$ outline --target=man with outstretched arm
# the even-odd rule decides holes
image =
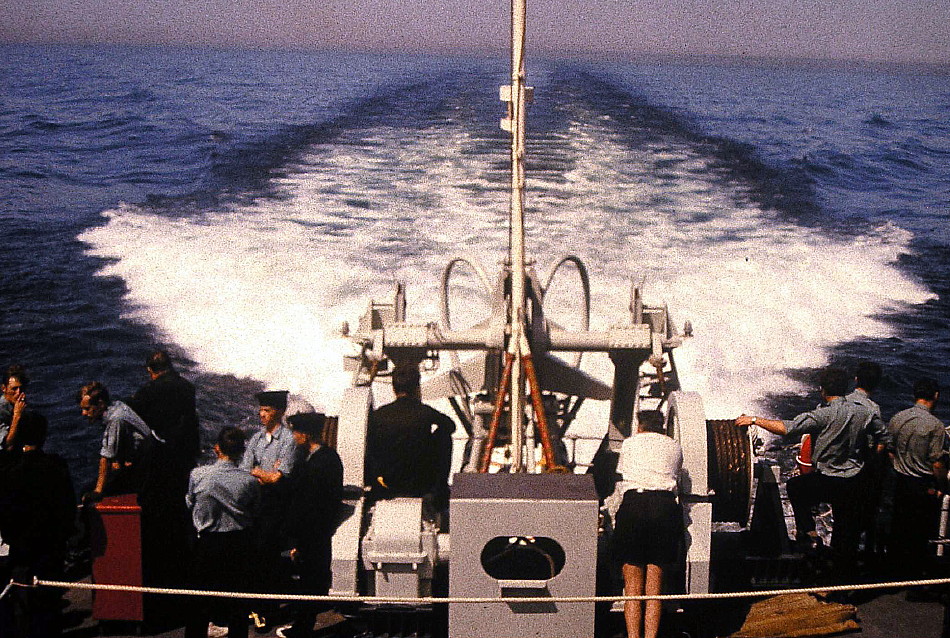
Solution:
[[[829,367],[822,372],[819,383],[823,402],[813,410],[803,413],[788,421],[743,415],[736,419],[735,424],[742,427],[755,425],[778,435],[800,435],[807,432],[815,436],[813,459],[815,471],[790,478],[787,484],[787,493],[795,515],[798,543],[808,549],[815,549],[819,543],[811,508],[824,501],[832,506],[834,518],[832,545],[835,559],[845,576],[851,576],[856,564],[856,555],[866,498],[864,470],[870,447],[886,440],[886,432],[880,417],[864,403],[846,398],[851,378],[843,368]]]

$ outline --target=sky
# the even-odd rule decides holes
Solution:
[[[878,62],[923,62],[950,64],[950,0],[528,0],[528,48],[547,55],[602,54],[613,56],[648,54],[703,54],[760,57],[832,59]],[[505,0],[0,0],[0,42],[162,44],[265,48],[301,48],[412,52],[469,52],[503,50],[508,46],[509,2]]]

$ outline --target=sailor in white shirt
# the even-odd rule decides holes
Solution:
[[[637,414],[638,431],[623,442],[618,467],[622,479],[616,490],[624,496],[616,516],[612,541],[613,556],[622,563],[626,595],[656,595],[662,592],[663,566],[675,560],[684,535],[683,513],[676,494],[683,461],[680,444],[664,434],[664,418],[661,412],[648,409]],[[629,638],[655,638],[659,627],[662,602],[651,599],[645,606],[639,601],[626,601],[624,612]]]

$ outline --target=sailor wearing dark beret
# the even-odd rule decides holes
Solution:
[[[258,401],[260,406],[272,407],[281,411],[285,411],[287,407],[287,403],[288,391],[263,391],[256,394],[255,396]]]
[[[260,516],[256,528],[259,583],[258,588],[262,591],[275,591],[281,582],[280,565],[280,554],[284,548],[283,535],[290,498],[290,479],[294,471],[295,457],[295,444],[291,431],[282,423],[286,409],[288,391],[262,391],[255,395],[259,405],[259,416],[262,428],[249,439],[240,467],[256,478],[261,485],[262,493]]]
[[[315,412],[296,413],[287,419],[288,424],[294,433],[298,432],[311,436],[315,442],[319,440],[324,427],[326,418],[324,414]],[[295,437],[295,440],[300,440]]]
[[[328,593],[331,582],[331,556],[332,540],[340,515],[343,485],[343,465],[335,450],[320,443],[326,419],[324,414],[312,412],[292,415],[288,419],[300,455],[294,477],[288,526],[288,539],[292,557],[300,577],[301,594],[323,595]],[[310,603],[297,606],[293,628],[287,635],[310,635],[319,608]]]
[[[252,436],[242,460],[241,467],[253,475],[264,485],[273,485],[292,472],[294,461],[294,446],[292,437],[282,423],[287,404],[288,391],[265,391],[255,394],[259,404],[259,417],[263,429]]]

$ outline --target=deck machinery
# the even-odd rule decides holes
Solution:
[[[449,562],[448,595],[453,598],[476,597],[526,598],[594,595],[598,574],[598,548],[611,527],[602,505],[617,483],[616,466],[620,446],[635,428],[635,414],[642,409],[661,409],[666,416],[669,433],[682,443],[685,470],[680,490],[685,513],[686,539],[679,581],[686,592],[709,592],[711,538],[714,520],[744,521],[748,514],[751,466],[748,439],[734,428],[706,421],[700,396],[681,390],[672,351],[683,341],[666,307],[645,304],[639,287],[631,287],[629,313],[607,330],[590,330],[590,285],[584,263],[573,254],[559,260],[542,280],[524,253],[525,108],[534,91],[524,83],[524,0],[512,0],[511,82],[499,92],[508,109],[501,127],[511,133],[510,253],[494,283],[476,261],[461,256],[450,260],[442,276],[442,321],[410,323],[404,287],[397,285],[392,301],[371,303],[350,336],[360,352],[348,362],[354,377],[342,400],[337,439],[348,489],[347,514],[333,539],[333,593],[418,598],[429,596],[438,566]],[[421,499],[399,498],[375,503],[369,512],[363,489],[367,420],[372,409],[392,399],[387,373],[395,365],[421,365],[431,372],[423,379],[423,400],[448,399],[468,438],[453,483],[450,503],[452,538],[425,514]],[[505,636],[588,637],[594,634],[594,603],[522,603],[515,601],[504,603],[450,603],[448,630],[450,638],[482,637],[486,625]],[[456,267],[470,267],[491,303],[488,317],[470,328],[454,329],[449,312],[449,284]],[[545,295],[557,271],[573,267],[582,287],[584,306],[581,330],[567,330],[546,318]],[[610,401],[607,430],[587,464],[569,452],[563,438],[585,400]],[[581,355],[593,352],[607,353],[615,368],[610,386],[580,369]]]

